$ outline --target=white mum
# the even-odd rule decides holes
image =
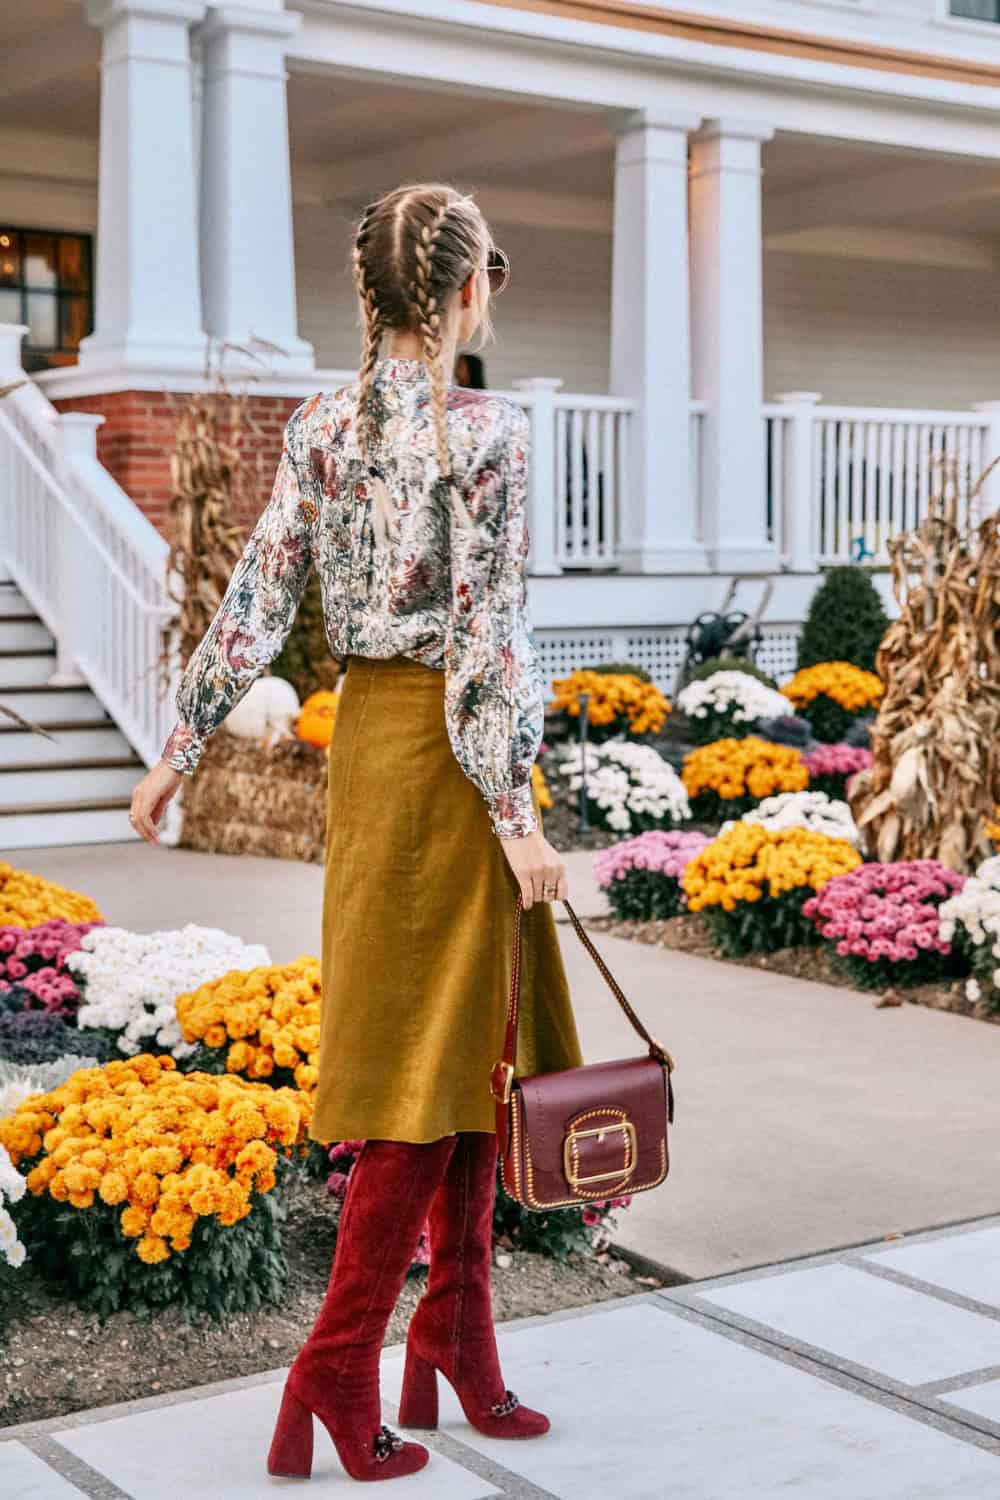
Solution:
[[[625,833],[632,831],[640,818],[663,824],[680,822],[691,817],[687,793],[675,770],[653,747],[617,740],[586,746],[587,797],[602,811],[607,828]],[[583,748],[576,745],[559,764],[559,774],[568,778],[569,791],[578,793],[583,783]]]
[[[800,827],[848,841],[856,848],[859,842],[859,832],[847,803],[830,797],[822,792],[799,791],[779,794],[762,800],[756,807],[746,813],[739,821],[747,823],[759,823],[773,831],[796,827]],[[734,821],[724,824],[723,832],[734,826]]]
[[[942,904],[939,910],[941,938],[952,942],[959,928],[964,929],[972,943],[977,947],[989,946],[994,957],[1000,958],[1000,856],[994,856],[981,863],[973,876],[967,879],[961,891]]]
[[[16,1268],[23,1264],[26,1252],[23,1243],[19,1240],[15,1223],[6,1205],[16,1203],[24,1196],[26,1181],[14,1167],[5,1148],[0,1144],[0,1253],[11,1267]]]
[[[722,670],[707,678],[689,683],[677,696],[677,705],[689,718],[702,719],[711,713],[728,715],[734,722],[744,723],[766,718],[786,717],[793,711],[789,701],[782,693],[766,686],[748,673]]]
[[[270,964],[270,954],[263,945],[249,944],[221,930],[189,924],[181,929],[141,934],[119,928],[97,927],[83,937],[81,950],[69,956],[66,964],[85,987],[77,1021],[81,1028],[109,1028],[120,1033],[117,1047],[128,1056],[139,1052],[144,1039],[153,1037],[158,1045],[180,1059],[195,1050],[184,1042],[176,1014],[176,997],[235,970],[247,970]]]

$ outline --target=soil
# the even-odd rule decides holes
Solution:
[[[105,1323],[53,1294],[27,1264],[0,1279],[0,1428],[282,1367],[290,1363],[315,1320],[326,1287],[335,1240],[337,1204],[320,1182],[296,1181],[291,1186],[286,1240],[291,1274],[281,1304],[219,1323],[208,1320],[187,1321],[183,1314],[163,1314],[153,1320],[125,1312],[114,1314]],[[560,1262],[533,1252],[511,1250],[492,1270],[494,1311],[498,1322],[648,1291],[663,1282],[635,1274],[626,1262],[607,1253]],[[417,1269],[409,1275],[387,1333],[387,1344],[401,1342],[427,1273]]]
[[[858,989],[838,966],[832,953],[825,947],[797,947],[734,958],[723,955],[716,945],[707,922],[700,914],[686,913],[667,920],[621,921],[614,917],[589,918],[585,925],[612,935],[720,961],[761,969],[774,973],[855,990],[870,997],[876,1006],[889,1007],[910,1002],[996,1024],[1000,1022],[1000,1013],[984,1001],[970,1001],[965,994],[965,980],[892,987],[881,991]]]

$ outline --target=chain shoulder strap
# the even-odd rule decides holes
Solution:
[[[519,1014],[523,902],[519,891],[516,899],[511,983],[507,1011],[503,1058],[495,1064],[491,1076],[491,1090],[498,1103],[508,1103],[514,1078]],[[563,901],[564,906],[576,934],[596,965],[609,988],[636,1032],[648,1046],[650,1055],[665,1066],[669,1075],[675,1067],[671,1055],[648,1031],[634,1010],[587,933],[569,902]]]

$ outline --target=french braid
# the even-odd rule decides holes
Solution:
[[[449,215],[451,204],[445,201],[429,223],[423,225],[414,245],[416,268],[414,295],[419,314],[424,360],[430,372],[432,405],[439,467],[442,478],[453,484],[452,465],[447,432],[447,387],[441,354],[442,346],[441,319],[438,299],[434,294],[433,266],[435,250]]]

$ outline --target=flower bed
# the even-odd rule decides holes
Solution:
[[[761,800],[779,793],[806,790],[809,775],[798,750],[750,736],[744,739],[723,739],[693,750],[684,760],[682,780],[690,801],[693,816],[710,822],[739,816]]]
[[[670,703],[653,683],[631,674],[580,670],[553,682],[554,697],[549,706],[550,713],[562,716],[568,731],[578,720],[581,712],[583,694],[588,696],[587,716],[589,737],[597,742],[623,733],[634,738],[661,732],[670,711]]]
[[[0,927],[32,928],[59,918],[71,923],[99,923],[103,921],[102,915],[95,903],[87,897],[24,870],[17,869],[0,860]]]
[[[817,739],[831,743],[841,741],[860,716],[876,709],[883,694],[883,684],[878,676],[844,661],[831,661],[800,669],[780,690],[811,724]]]
[[[810,791],[784,793],[765,799],[744,814],[740,821],[744,823],[755,823],[772,830],[801,827],[836,838],[844,839],[855,847],[859,845],[859,834],[848,803],[831,799],[824,792]],[[725,823],[723,833],[735,824]]]
[[[75,1014],[79,1001],[79,988],[66,966],[67,957],[80,948],[83,937],[99,924],[90,922],[73,923],[57,918],[30,928],[8,925],[0,928],[0,998],[16,986],[25,997],[17,1008],[41,1008],[53,1013]]]
[[[559,776],[564,777],[570,794],[578,795],[583,783],[583,769],[585,764],[589,815],[595,826],[623,833],[638,832],[654,828],[668,828],[690,817],[687,793],[673,768],[654,748],[621,741],[611,741],[600,745],[574,746],[558,763]]]
[[[803,756],[810,780],[810,788],[827,793],[831,798],[846,799],[849,784],[854,775],[871,768],[873,757],[870,749],[841,742],[821,745]]]
[[[177,1017],[186,1042],[201,1044],[193,1060],[198,1066],[279,1084],[288,1083],[311,1094],[317,1079],[320,1008],[320,963],[316,957],[304,956],[286,964],[261,966],[246,972],[235,971],[176,998]]]
[[[250,1310],[279,1296],[285,1273],[280,1231],[280,1208],[272,1198],[280,1156],[294,1152],[304,1140],[309,1114],[308,1100],[300,1092],[200,1074],[179,1074],[172,1058],[143,1056],[76,1073],[51,1093],[31,1097],[0,1123],[0,1143],[27,1182],[29,1194],[19,1207],[17,1223],[31,1258],[48,1280],[62,1283],[81,1304],[104,1315],[123,1307],[147,1309],[175,1302],[215,1316]]]
[[[805,901],[837,875],[846,873],[861,863],[861,856],[845,841],[800,828],[772,831],[759,824],[738,823],[704,848],[685,868],[681,883],[692,912],[704,912],[723,953],[736,956],[759,950],[783,948],[816,940],[814,930],[802,911]]]
[[[677,706],[689,720],[690,732],[695,744],[702,745],[727,737],[738,737],[752,733],[759,720],[770,718],[779,718],[788,712],[788,704],[782,694],[745,672],[721,670],[704,679],[692,681],[677,695]]]
[[[606,893],[613,912],[623,920],[665,919],[676,915],[686,903],[680,882],[686,864],[710,842],[704,833],[689,831],[649,831],[633,839],[622,841],[599,853],[593,858],[593,870],[599,885]]]
[[[81,1028],[94,1028],[117,1034],[117,1051],[133,1056],[141,1050],[168,1051],[178,1059],[189,1057],[194,1048],[183,1039],[176,1012],[176,996],[235,970],[269,963],[270,955],[262,945],[248,945],[224,931],[190,924],[181,929],[140,934],[116,927],[103,927],[85,935],[80,952],[70,955],[66,963],[84,992],[77,1020]]]
[[[966,879],[932,859],[885,864],[873,862],[829,882],[818,895],[807,902],[802,911],[826,941],[835,943],[838,959],[855,984],[865,988],[884,987],[890,983],[917,984],[956,972],[951,942],[942,934],[939,907],[960,891]]]

